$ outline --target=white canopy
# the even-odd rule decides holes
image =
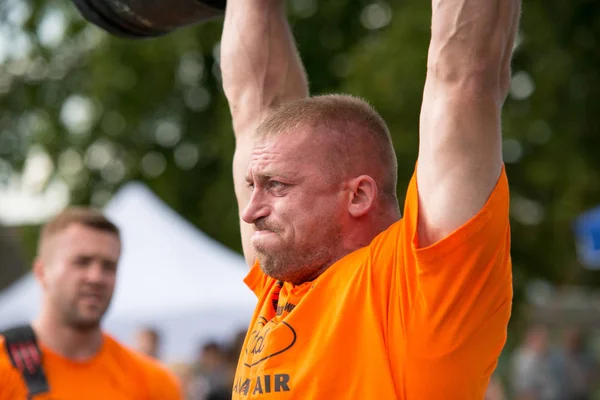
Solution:
[[[104,329],[126,344],[132,344],[134,333],[140,326],[147,325],[155,327],[161,332],[163,341],[162,354],[166,361],[189,360],[194,357],[200,344],[207,340],[228,340],[238,331],[246,328],[257,300],[242,281],[248,269],[242,257],[199,231],[163,203],[146,187],[139,183],[130,183],[117,193],[105,210],[107,216],[122,230],[123,252],[119,267],[117,285],[112,304],[103,323]],[[0,294],[0,330],[15,324],[30,321],[38,312],[41,300],[41,290],[33,276],[28,274]]]

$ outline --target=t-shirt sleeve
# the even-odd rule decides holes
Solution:
[[[503,168],[495,188],[482,209],[471,219],[447,237],[428,247],[419,248],[417,237],[418,195],[417,180],[413,178],[408,190],[405,211],[406,224],[403,238],[406,244],[405,263],[409,268],[406,284],[410,289],[413,299],[411,314],[408,320],[408,357],[413,367],[410,373],[408,388],[411,393],[410,399],[423,398],[474,399],[483,394],[505,343],[507,326],[510,317],[512,300],[512,281],[510,251],[509,201],[508,181]],[[439,380],[440,385],[431,385],[427,378]]]
[[[22,378],[21,378],[20,374],[13,366],[5,350],[4,339],[0,336],[0,400],[27,400],[27,390]]]
[[[389,331],[396,335],[402,335],[406,345],[403,356],[408,362],[404,376],[406,384],[406,398],[411,400],[441,398],[449,400],[481,399],[506,340],[506,332],[512,304],[512,282],[510,252],[509,197],[507,177],[503,168],[496,186],[483,207],[476,215],[448,236],[432,245],[422,248],[418,247],[417,220],[419,209],[417,180],[414,175],[408,187],[403,219],[378,237],[371,246],[374,265],[389,265],[382,279],[389,279],[389,312],[396,314],[388,317],[393,323]]]
[[[264,274],[260,267],[258,259],[253,265],[244,280],[246,284],[255,294],[259,299],[262,294],[267,286],[269,281],[273,279]]]

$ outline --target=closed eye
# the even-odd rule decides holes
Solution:
[[[246,175],[245,179],[246,187],[252,189],[253,189],[255,185],[253,177],[250,175]]]

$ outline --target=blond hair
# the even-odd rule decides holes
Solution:
[[[331,138],[331,157],[329,161],[332,170],[343,174],[354,173],[371,173],[382,193],[395,200],[397,183],[397,159],[388,127],[382,117],[363,99],[348,95],[333,94],[312,97],[285,103],[269,114],[256,130],[256,135],[260,138],[268,138],[286,134],[304,127],[312,128],[317,133],[327,133]],[[379,166],[375,171],[373,165]]]

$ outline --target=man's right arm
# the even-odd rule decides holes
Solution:
[[[236,143],[233,165],[234,184],[240,214],[249,202],[251,192],[244,181],[252,149],[251,135],[272,109],[285,102],[308,97],[308,82],[285,14],[285,5],[283,0],[228,0],[221,46],[221,57],[220,61],[224,92],[227,98],[232,116]],[[255,256],[249,242],[253,227],[240,219],[240,227],[245,258],[249,265],[253,265]]]

